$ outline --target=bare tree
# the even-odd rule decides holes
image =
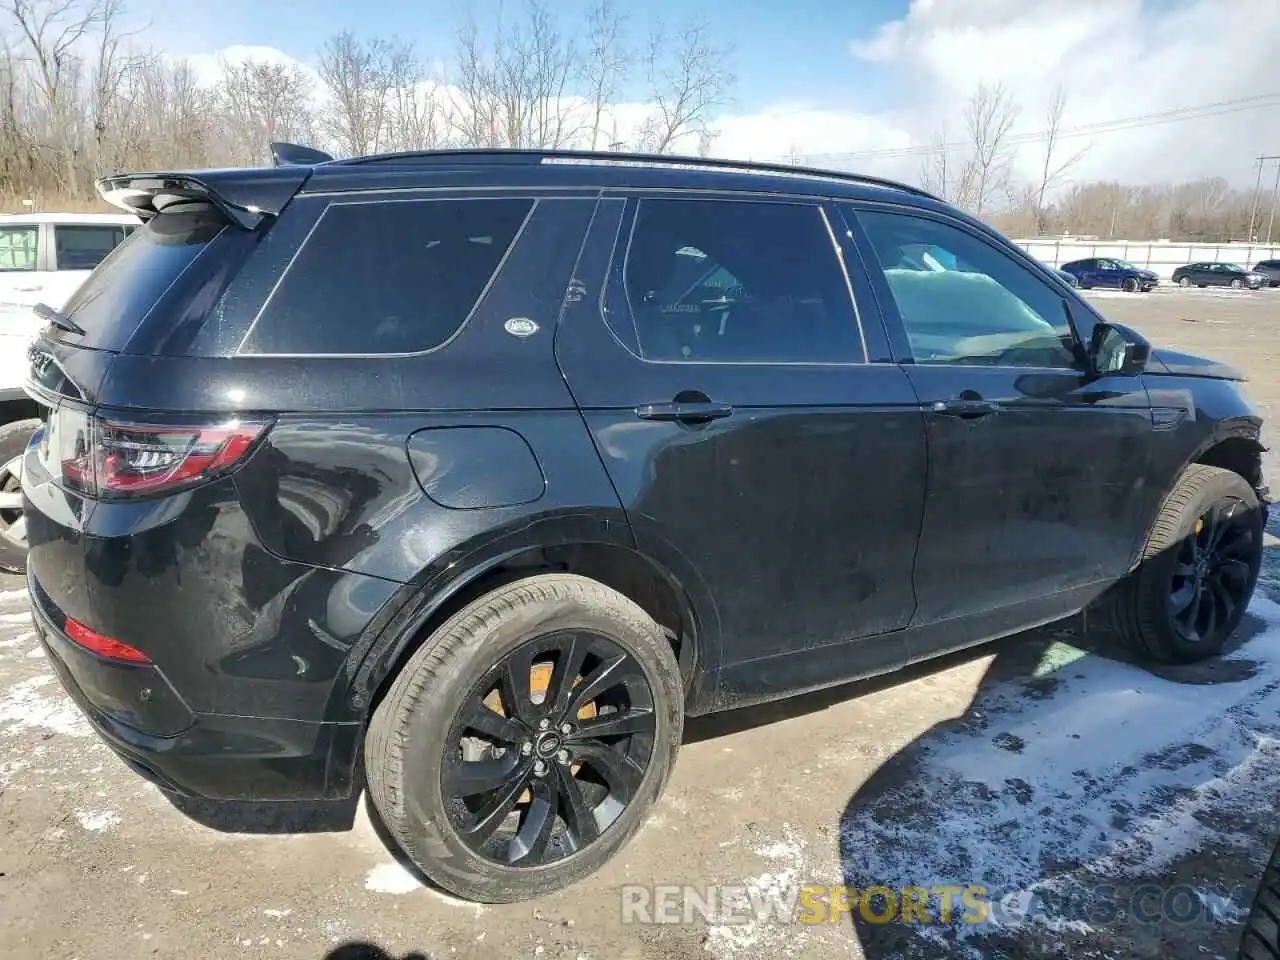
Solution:
[[[395,150],[414,150],[435,149],[447,142],[450,121],[449,102],[440,92],[440,85],[429,76],[408,43],[395,46],[389,61],[389,101],[387,105],[386,147]]]
[[[710,26],[703,21],[689,21],[671,38],[661,23],[656,24],[650,36],[646,65],[653,110],[643,126],[640,137],[643,148],[656,153],[670,153],[677,141],[707,128],[711,113],[717,107],[723,105],[736,79],[729,65],[731,49],[715,43]],[[711,144],[705,143],[699,147],[709,150]]]
[[[377,152],[386,131],[389,95],[392,84],[393,59],[398,55],[394,43],[379,39],[360,41],[349,30],[328,39],[319,57],[319,74],[328,97],[321,115],[321,125],[339,154],[358,156]]]
[[[971,152],[962,176],[967,183],[968,205],[977,216],[987,210],[993,198],[1008,191],[1012,160],[1008,139],[1019,110],[1003,83],[990,87],[981,83],[965,105],[964,114],[966,141]]]
[[[1048,215],[1046,200],[1051,191],[1062,185],[1070,171],[1078,164],[1088,150],[1088,145],[1063,158],[1059,153],[1062,122],[1067,100],[1064,89],[1059,85],[1052,94],[1047,111],[1047,138],[1045,142],[1042,166],[1034,194],[1035,232],[1041,233],[1045,232]]]
[[[466,145],[553,148],[569,145],[583,128],[582,118],[569,94],[569,84],[578,64],[572,40],[561,33],[544,0],[525,0],[522,19],[510,25],[499,20],[490,43],[482,37],[473,19],[459,32],[456,57],[459,104],[455,116],[456,134]]]
[[[631,62],[631,56],[626,46],[626,16],[618,10],[613,0],[597,0],[589,12],[586,36],[587,49],[581,68],[581,79],[587,88],[591,103],[591,149],[597,149],[606,113],[618,94],[623,80]]]
[[[85,75],[85,41],[100,33],[108,50],[115,52],[109,40],[121,9],[120,0],[2,0],[0,13],[16,30],[20,45],[14,61],[25,66],[20,78],[30,81],[39,103],[39,124],[32,132],[41,147],[38,156],[50,174],[58,179],[60,188],[74,196],[82,192],[81,166],[86,137],[86,114],[81,93]]]
[[[223,60],[222,75],[218,88],[219,105],[232,162],[243,166],[269,162],[269,144],[273,141],[310,141],[314,139],[313,108],[313,82],[301,68],[295,65],[251,60],[234,63]]]

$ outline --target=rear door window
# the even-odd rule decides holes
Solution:
[[[60,224],[54,226],[54,243],[56,254],[56,269],[61,270],[92,270],[117,246],[126,238],[126,229],[125,225],[74,225]]]
[[[533,206],[531,199],[502,198],[336,203],[329,206],[292,262],[240,348],[240,353],[300,355],[402,354],[420,352],[440,346],[462,327],[510,248]]]
[[[195,206],[188,210],[167,212],[155,217],[108,253],[62,308],[63,313],[85,330],[85,336],[71,335],[70,340],[77,345],[105,350],[122,350],[148,313],[173,283],[224,229],[224,223],[206,207]]]

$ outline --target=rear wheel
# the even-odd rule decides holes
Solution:
[[[37,419],[17,421],[0,426],[0,569],[12,573],[24,573],[26,568],[27,536],[21,489],[22,458],[31,437],[41,422]]]
[[[1165,663],[1192,663],[1219,654],[1239,623],[1251,597],[1261,564],[1263,519],[1255,491],[1238,473],[1193,463],[1184,472],[1160,509],[1138,568],[1113,590],[1106,603],[1112,630],[1132,650]]]
[[[665,786],[681,740],[684,700],[676,660],[664,633],[644,611],[618,592],[583,577],[548,573],[504,586],[470,604],[438,629],[406,664],[372,717],[365,747],[369,795],[392,836],[420,869],[439,886],[469,899],[495,903],[525,899],[571,884],[600,868],[630,839]]]

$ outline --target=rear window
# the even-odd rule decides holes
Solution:
[[[239,352],[258,354],[391,354],[420,352],[443,344],[463,325],[514,240],[534,201],[526,199],[469,199],[330,204],[282,278]]]
[[[77,345],[109,350],[122,350],[145,316],[180,275],[224,228],[223,223],[207,208],[196,207],[189,212],[164,212],[137,230],[108,254],[62,308],[62,312],[87,332],[73,338]]]

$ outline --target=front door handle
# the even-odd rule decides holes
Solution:
[[[936,401],[932,406],[932,411],[940,415],[969,420],[985,417],[997,411],[997,405],[992,401],[980,399],[962,398]]]
[[[636,414],[640,419],[656,421],[679,422],[689,424],[703,423],[730,416],[734,410],[729,404],[710,401],[675,401],[673,402],[642,405],[636,408]]]

